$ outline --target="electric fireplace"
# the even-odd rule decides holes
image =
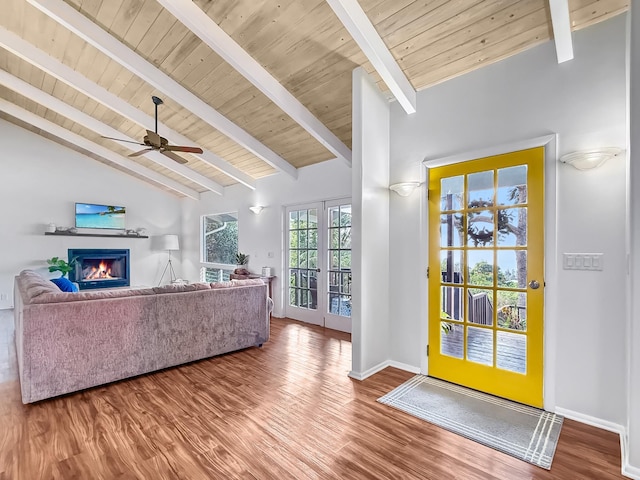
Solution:
[[[130,285],[129,273],[130,273],[130,258],[129,249],[68,249],[68,260],[75,259],[74,269],[69,274],[69,279],[73,282],[78,283],[80,290],[88,289],[120,287]]]

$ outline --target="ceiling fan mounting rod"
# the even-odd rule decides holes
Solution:
[[[152,96],[152,100],[155,106],[155,132],[157,135],[158,131],[158,105],[163,104],[163,100],[156,96]]]

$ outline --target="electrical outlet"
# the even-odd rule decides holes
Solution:
[[[0,293],[0,301],[7,301],[8,299],[8,294],[6,293]]]
[[[274,252],[268,252],[267,255],[268,258],[274,258]]]

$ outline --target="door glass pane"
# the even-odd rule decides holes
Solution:
[[[489,250],[467,250],[467,264],[468,268],[467,281],[470,285],[485,286],[493,286],[493,251]]]
[[[491,170],[471,174],[467,176],[468,187],[468,208],[480,208],[494,205],[493,204],[494,183],[493,176],[493,171]]]
[[[441,246],[443,247],[447,246],[460,247],[462,243],[461,237],[462,229],[462,215],[446,214],[441,215],[440,225],[441,237]]]
[[[463,283],[462,270],[462,250],[441,250],[441,268],[442,282],[459,284]]]
[[[498,250],[497,254],[498,270],[498,287],[517,288],[526,288],[527,268],[527,254],[526,250]]]
[[[497,331],[497,344],[496,357],[497,367],[502,369],[524,374],[526,373],[526,356],[527,340],[526,335],[501,331]]]
[[[313,229],[317,229],[317,209],[309,209],[307,218],[308,224],[308,228]]]
[[[463,321],[464,303],[463,288],[447,286],[441,286],[441,310],[440,315],[442,319],[451,319],[459,321]]]
[[[467,297],[468,303],[467,310],[468,308],[468,322],[483,325],[493,325],[493,291],[481,289],[469,288]]]
[[[493,330],[489,329],[473,327],[467,327],[467,359],[474,362],[490,366],[493,366]]]
[[[497,197],[499,205],[513,205],[522,204],[527,202],[527,165],[521,165],[519,166],[511,167],[498,170],[498,184]]]
[[[294,211],[289,213],[289,228],[290,230],[294,230],[298,228],[298,211]]]
[[[458,176],[441,179],[441,211],[455,210],[459,210],[462,208],[462,204],[464,181],[464,176]]]
[[[527,207],[520,208],[498,209],[498,246],[526,246],[527,242]]]
[[[351,281],[351,205],[347,205],[333,206],[328,209],[329,227],[328,235],[329,243],[328,251],[329,259],[328,283],[329,287],[327,299],[327,310],[330,314],[351,317],[351,297],[350,293]]]
[[[493,246],[494,224],[493,212],[489,210],[484,210],[480,211],[467,212],[467,245],[474,247],[482,247]]]
[[[311,285],[311,276],[316,274],[315,270],[318,262],[317,254],[317,209],[302,209],[289,213],[289,266],[290,286],[289,299],[290,305],[302,308],[317,309],[317,291],[315,295],[315,301],[311,289],[317,288],[317,280]]]
[[[463,338],[463,333],[464,329],[462,325],[452,323],[442,322],[440,324],[440,350],[441,354],[461,359],[463,358],[463,351],[464,347]]]
[[[527,331],[527,321],[526,292],[511,291],[497,290],[498,306],[497,317],[498,327],[506,329],[523,331]]]

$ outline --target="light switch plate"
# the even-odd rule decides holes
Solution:
[[[563,269],[568,270],[582,270],[599,271],[603,270],[603,253],[563,253]]]

